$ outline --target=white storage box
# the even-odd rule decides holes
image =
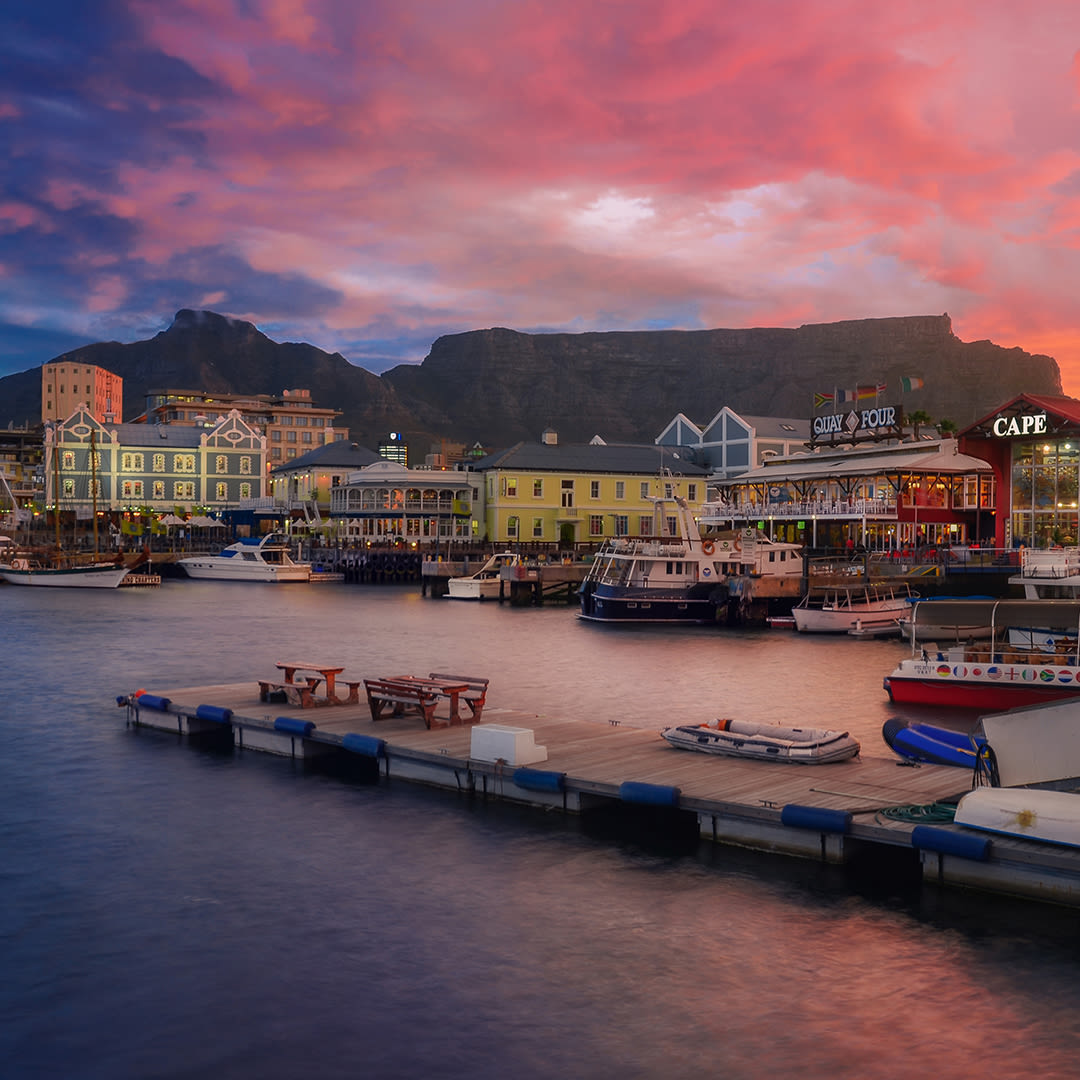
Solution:
[[[510,765],[522,766],[547,760],[546,747],[534,745],[534,732],[530,729],[497,724],[481,724],[472,728],[470,756],[472,760],[494,762],[501,759]]]

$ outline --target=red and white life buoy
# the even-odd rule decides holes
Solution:
[[[709,540],[702,541],[702,553],[708,556],[713,554],[715,549],[713,542]]]

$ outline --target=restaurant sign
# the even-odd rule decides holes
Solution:
[[[991,428],[993,435],[997,437],[1009,437],[1045,434],[1047,430],[1047,413],[1035,414],[1021,414],[1013,416],[1000,416],[994,419]]]
[[[832,437],[832,441],[836,441],[836,436],[841,436],[843,441],[848,441],[860,434],[865,437],[879,437],[897,426],[896,406],[879,406],[862,410],[852,410],[845,414],[834,414],[815,417],[812,423],[812,431],[814,440]]]

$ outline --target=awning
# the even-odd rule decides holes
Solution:
[[[942,627],[991,626],[997,629],[1017,628],[1061,631],[1073,637],[1080,632],[1080,601],[1066,600],[1027,600],[1013,599],[999,600],[929,599],[915,603],[912,615],[912,625]]]

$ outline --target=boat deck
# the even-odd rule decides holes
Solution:
[[[700,835],[713,841],[842,863],[866,845],[903,850],[910,857],[917,821],[886,818],[880,811],[898,807],[920,807],[961,797],[971,786],[971,773],[963,768],[903,763],[883,747],[865,747],[855,759],[819,765],[767,762],[693,753],[670,746],[656,730],[522,712],[488,700],[481,725],[466,724],[428,730],[421,717],[409,713],[374,722],[365,698],[356,704],[303,709],[296,705],[260,703],[257,681],[149,690],[171,701],[167,710],[130,709],[138,724],[189,734],[202,730],[194,720],[200,705],[230,710],[235,745],[305,758],[344,752],[346,735],[381,740],[379,753],[386,776],[576,812],[627,799],[624,784],[671,798],[671,806],[697,815]],[[946,850],[918,849],[924,877],[929,880],[1080,905],[1080,850],[994,836],[988,859],[979,859],[960,842],[950,851],[950,838],[975,836],[957,825],[932,829],[931,848],[940,840]],[[491,724],[527,729],[547,754],[546,760],[528,767],[550,778],[563,774],[557,790],[543,791],[518,785],[513,764],[472,760],[472,731]],[[302,735],[272,731],[278,716],[288,724],[315,725]],[[784,807],[810,811],[811,821],[793,825],[785,821]],[[820,810],[824,823],[812,818]]]

